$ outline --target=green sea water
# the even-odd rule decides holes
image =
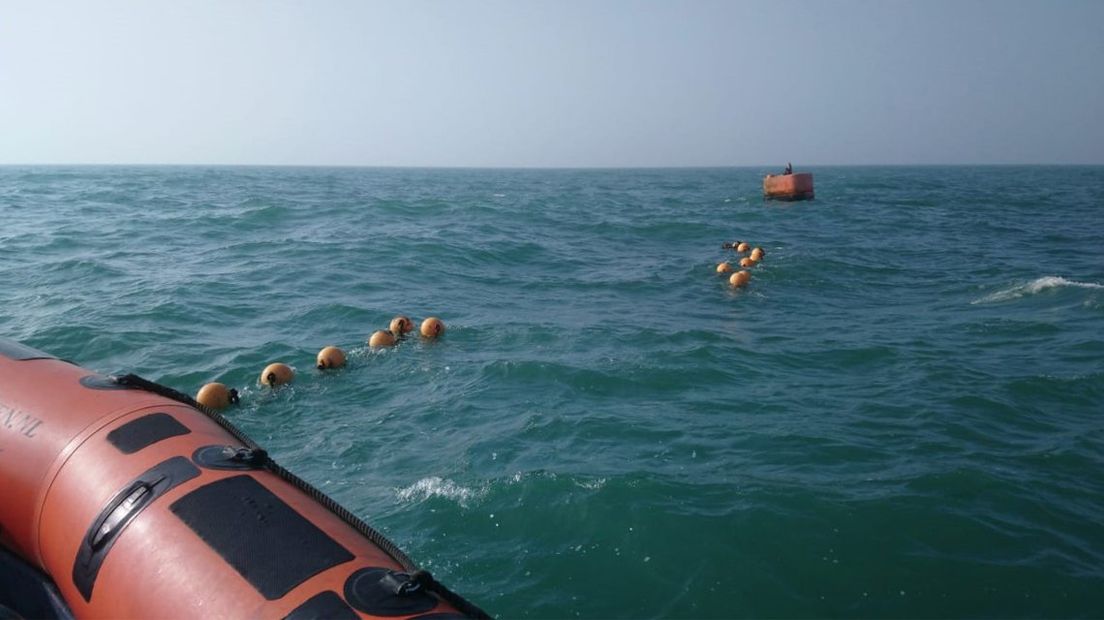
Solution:
[[[243,403],[227,415],[285,465],[385,533],[438,579],[500,618],[1100,617],[1104,601],[1104,167],[815,167],[817,199],[802,203],[764,203],[759,192],[764,169],[592,170],[462,170],[205,167],[0,167],[0,334],[103,373],[133,372],[189,393],[216,379],[242,390]],[[448,332],[436,343],[410,337],[391,350],[370,350],[366,338],[399,314],[442,317]],[[739,239],[767,250],[747,289],[732,290],[714,269]],[[294,385],[274,392],[257,386],[258,372],[271,361],[285,361],[299,370]],[[347,369],[323,374],[313,368],[314,354],[330,343],[351,353]]]

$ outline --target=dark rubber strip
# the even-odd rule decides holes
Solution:
[[[174,417],[166,413],[159,412],[147,415],[127,423],[108,433],[107,439],[112,445],[125,454],[132,454],[150,445],[171,437],[189,434],[191,431]]]
[[[325,591],[314,596],[303,603],[286,616],[284,620],[359,620],[359,615],[334,591]]]
[[[353,559],[355,556],[248,474],[220,480],[199,488],[173,503],[169,508],[262,595],[270,601],[281,598],[298,585],[320,572]]]

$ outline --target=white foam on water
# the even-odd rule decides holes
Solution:
[[[1073,281],[1057,276],[1045,276],[1025,284],[1017,285],[991,294],[971,302],[973,304],[996,303],[1015,299],[1030,295],[1034,295],[1050,289],[1069,287],[1089,289],[1104,289],[1104,285],[1098,284]]]
[[[424,500],[433,497],[441,497],[453,501],[462,506],[466,507],[469,501],[480,498],[485,492],[484,490],[465,487],[450,480],[434,476],[421,479],[409,486],[396,491],[398,499],[403,502]]]
[[[597,478],[590,480],[581,480],[573,482],[575,485],[588,490],[597,490],[603,488],[606,483],[606,478]]]

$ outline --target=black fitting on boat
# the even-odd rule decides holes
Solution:
[[[268,462],[269,458],[267,452],[260,448],[238,447],[226,445],[211,445],[198,448],[193,454],[192,459],[196,464],[208,469],[235,470],[243,470],[262,469]]]

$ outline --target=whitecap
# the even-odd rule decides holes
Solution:
[[[597,478],[590,480],[580,480],[574,481],[574,484],[579,487],[590,490],[597,490],[602,489],[606,483],[606,478]]]
[[[469,501],[480,498],[486,491],[460,485],[451,480],[445,479],[435,476],[431,476],[422,479],[407,487],[395,490],[399,500],[404,502],[425,500],[434,497],[441,497],[455,502],[461,506],[467,507]]]
[[[1058,276],[1045,276],[1025,284],[1017,285],[991,294],[971,302],[972,304],[996,303],[1023,297],[1029,295],[1034,295],[1050,289],[1068,287],[1090,289],[1104,289],[1104,285],[1092,283],[1072,281]]]

